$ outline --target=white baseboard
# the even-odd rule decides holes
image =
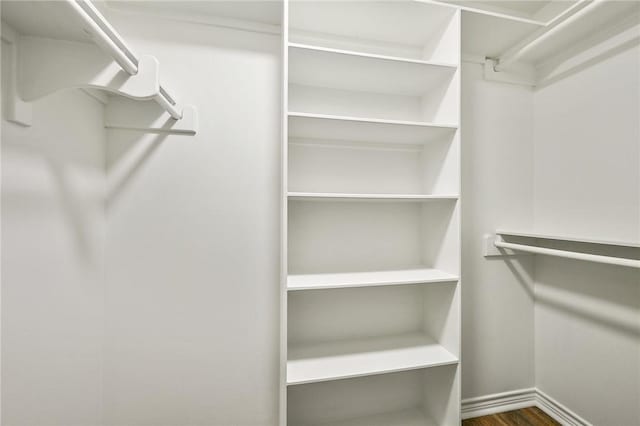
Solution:
[[[536,388],[525,389],[494,394],[478,397],[466,399],[462,401],[462,408],[461,415],[462,419],[494,414],[502,412],[509,411],[536,405]]]
[[[535,388],[530,388],[466,399],[462,401],[462,405],[461,418],[465,419],[515,410],[527,407],[536,406],[560,423],[565,426],[591,426],[591,424],[566,407],[543,392]]]
[[[591,424],[563,405],[543,392],[537,389],[536,392],[536,406],[560,423],[565,426],[591,426]]]

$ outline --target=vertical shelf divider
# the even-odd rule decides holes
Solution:
[[[288,295],[287,285],[288,271],[288,169],[288,47],[289,0],[282,0],[281,64],[281,174],[280,208],[281,214],[280,231],[281,229],[280,244],[280,340],[279,387],[279,397],[278,422],[279,426],[287,426],[287,361],[288,353],[287,349]]]

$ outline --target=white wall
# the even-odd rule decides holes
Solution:
[[[52,95],[33,103],[33,127],[21,127],[2,118],[2,424],[8,426],[20,425],[83,426],[100,424],[102,416],[102,378],[104,238],[105,234],[104,195],[105,184],[104,161],[105,134],[102,122],[103,106],[82,92],[68,91]],[[3,52],[3,67],[8,65],[6,48]]]
[[[277,423],[279,348],[280,73],[279,36],[275,36],[150,18],[115,14],[108,17],[139,54],[156,54],[161,65],[161,79],[180,100],[198,107],[200,126],[197,136],[163,136],[116,130],[108,132],[108,211],[105,383],[105,423],[109,425],[268,425]]]
[[[640,49],[636,46],[615,52],[609,57],[549,86],[540,89],[534,94],[535,124],[535,226],[538,230],[608,239],[638,240],[640,232]],[[611,425],[640,425],[640,273],[633,269],[537,256],[535,274],[537,302],[535,315],[536,337],[536,383],[538,388],[594,424]]]
[[[532,222],[533,178],[533,147],[532,143],[533,121],[533,102],[531,88],[484,81],[481,65],[464,63],[462,71],[462,144],[462,204],[463,248],[462,289],[463,311],[462,385],[463,399],[534,387],[533,302],[531,275],[531,257],[516,258],[508,262],[501,258],[484,259],[482,249],[482,236],[500,227],[530,227]]]

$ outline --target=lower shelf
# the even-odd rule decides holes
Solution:
[[[293,347],[289,349],[289,359],[287,363],[287,385],[292,385],[358,377],[454,364],[458,363],[458,358],[452,354],[440,344],[420,333],[413,333],[396,336],[336,342],[313,345]]]
[[[449,273],[435,269],[425,268],[418,269],[391,270],[381,271],[356,272],[336,273],[308,274],[292,274],[288,276],[288,291],[323,289],[380,286],[418,284],[449,282],[454,283],[458,281],[458,277]]]
[[[387,426],[391,425],[396,426],[435,426],[436,423],[425,417],[421,410],[417,409],[412,409],[393,412],[388,413],[384,413],[336,422],[328,423],[323,423],[322,426]]]
[[[288,192],[288,199],[294,201],[403,201],[407,202],[446,201],[457,201],[458,195],[439,195],[417,194],[387,194],[365,193],[331,193],[309,192]]]

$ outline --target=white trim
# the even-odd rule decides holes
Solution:
[[[461,417],[464,419],[488,415],[509,411],[536,405],[536,388],[530,388],[513,391],[493,394],[472,398],[462,400],[462,406]]]
[[[592,426],[590,423],[551,397],[540,390],[536,389],[536,406],[565,426]]]
[[[545,393],[535,388],[524,389],[493,394],[477,397],[462,400],[462,406],[461,415],[462,419],[466,419],[520,409],[535,406],[539,408],[552,418],[560,423],[564,426],[592,426],[590,423]]]

